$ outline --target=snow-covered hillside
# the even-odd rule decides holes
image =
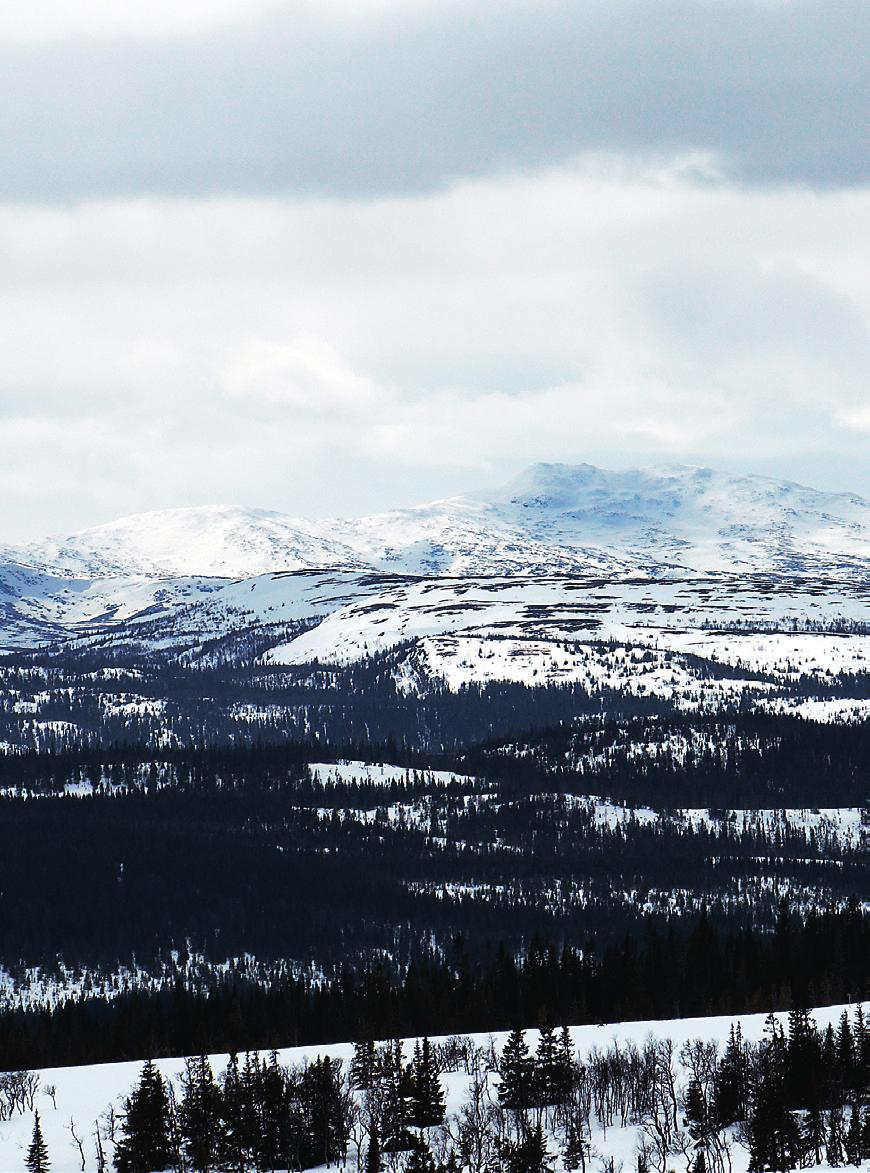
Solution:
[[[364,564],[350,547],[333,536],[329,525],[296,520],[268,510],[236,508],[218,505],[149,512],[121,519],[60,539],[44,539],[13,553],[19,560],[49,573],[85,578],[145,576],[156,577],[205,576],[241,578],[273,571],[328,566],[360,567]]]
[[[174,656],[196,663],[215,640],[256,635],[257,655],[264,665],[345,664],[402,645],[413,645],[399,674],[408,691],[435,677],[452,687],[485,680],[567,681],[697,701],[728,699],[747,691],[764,698],[759,673],[775,683],[839,673],[865,674],[870,660],[870,505],[857,497],[825,493],[759,477],[737,477],[696,468],[609,473],[586,466],[536,465],[510,486],[478,499],[462,497],[355,521],[301,522],[270,512],[223,508],[181,509],[124,519],[56,542],[41,542],[0,560],[0,649],[65,643]],[[860,701],[824,711],[830,717],[861,718],[867,707]],[[702,673],[704,684],[697,689],[700,660],[731,670]]]
[[[476,682],[510,680],[530,684],[572,681],[590,689],[612,689],[671,699],[685,707],[728,702],[746,694],[760,707],[795,709],[826,720],[860,720],[869,709],[865,698],[793,690],[804,677],[828,685],[837,674],[866,675],[870,669],[870,585],[735,575],[613,579],[569,575],[420,577],[339,570],[265,574],[249,579],[112,577],[95,580],[47,577],[17,567],[4,598],[0,647],[24,649],[38,645],[91,647],[95,652],[156,655],[191,664],[206,662],[216,641],[243,640],[265,666],[344,665],[399,648],[396,681],[405,692],[419,691],[435,678],[453,689]]]
[[[478,640],[587,644],[610,640],[676,649],[701,656],[712,652],[727,662],[748,659],[767,666],[775,659],[783,670],[792,650],[794,663],[810,654],[816,666],[840,669],[848,639],[833,635],[824,653],[812,636],[796,635],[804,620],[812,616],[823,628],[842,620],[859,620],[868,613],[865,593],[791,582],[772,592],[763,583],[737,576],[700,579],[608,581],[590,578],[543,576],[532,579],[510,577],[364,580],[365,593],[331,610],[317,627],[268,654],[272,663],[304,663],[312,660],[351,661],[409,640],[462,636]],[[725,635],[708,629],[724,624],[756,632],[754,642],[737,633]],[[757,630],[767,623],[796,629],[777,640]],[[863,659],[864,637],[858,637],[853,653]]]
[[[817,571],[866,571],[870,557],[870,503],[854,495],[825,493],[793,483],[759,476],[732,475],[705,468],[674,467],[612,472],[585,465],[537,464],[492,499],[488,509],[537,538],[569,549],[580,539],[586,546],[620,550],[633,559],[677,564],[697,571],[735,570],[810,573]]]
[[[303,521],[272,512],[216,506],[144,513],[55,540],[39,541],[8,556],[49,573],[91,578],[116,575],[248,577],[270,571],[320,567],[367,568],[412,574],[555,573],[664,573],[672,566],[703,572],[740,569],[786,573],[860,574],[870,567],[870,504],[854,495],[821,492],[788,482],[684,467],[611,472],[584,465],[538,464],[505,487],[477,496],[460,496],[417,507],[354,520]]]
[[[97,1167],[94,1138],[97,1129],[110,1163],[114,1149],[109,1135],[123,1101],[138,1081],[142,1063],[126,1062],[79,1067],[47,1069],[38,1073],[38,1091],[34,1105],[39,1112],[53,1173],[76,1173]],[[679,1092],[685,1089],[689,1074],[677,1057],[683,1045],[694,1041],[715,1042],[722,1053],[732,1026],[739,1024],[745,1041],[756,1044],[764,1035],[766,1014],[749,1014],[736,1016],[619,1023],[573,1027],[570,1035],[578,1056],[584,1059],[595,1049],[602,1053],[615,1044],[643,1046],[647,1038],[672,1041],[675,1082]],[[590,1138],[595,1165],[603,1167],[612,1156],[615,1168],[631,1168],[636,1162],[636,1152],[641,1133],[640,1122],[621,1123],[618,1117],[607,1127],[594,1126]],[[27,1111],[0,1122],[0,1169],[22,1169],[33,1126],[33,1114]],[[283,1065],[301,1065],[325,1054],[348,1065],[354,1051],[350,1042],[324,1046],[285,1048],[277,1054]],[[448,1117],[459,1112],[468,1095],[470,1077],[459,1070],[442,1075]],[[844,1010],[853,1015],[855,1007],[831,1006],[810,1012],[817,1026],[823,1031],[828,1024],[836,1027]],[[184,1068],[183,1059],[161,1059],[156,1062],[165,1079],[175,1087]],[[471,1044],[501,1053],[507,1034],[470,1036]],[[735,1173],[746,1173],[749,1153],[743,1145],[732,1144],[730,1166]],[[226,1069],[227,1055],[211,1055],[212,1070],[220,1077]],[[405,1040],[402,1053],[407,1060],[413,1052],[414,1040]],[[537,1031],[527,1031],[527,1041],[533,1049],[537,1044]],[[492,1072],[490,1094],[496,1098],[497,1078]],[[85,1165],[74,1138],[73,1133],[81,1139]],[[780,1012],[775,1019],[785,1027],[788,1016]],[[558,1148],[551,1137],[551,1153]],[[553,1167],[563,1169],[561,1159]],[[114,1108],[114,1121],[107,1112]]]

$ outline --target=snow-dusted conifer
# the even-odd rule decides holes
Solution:
[[[34,1126],[31,1141],[25,1159],[25,1167],[29,1173],[46,1173],[50,1168],[47,1148],[42,1132],[40,1118],[37,1110],[34,1117]]]

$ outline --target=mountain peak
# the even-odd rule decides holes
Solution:
[[[870,555],[870,504],[853,495],[826,493],[786,481],[681,465],[613,471],[592,464],[535,463],[502,488],[487,494],[451,498],[424,506],[355,520],[308,521],[267,510],[224,505],[185,507],[134,515],[57,540],[42,541],[10,554],[14,560],[57,574],[86,578],[113,576],[218,576],[238,578],[274,571],[323,568],[372,569],[418,574],[657,573],[678,568],[698,572],[738,569],[795,573],[866,573]]]

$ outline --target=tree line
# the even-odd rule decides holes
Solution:
[[[276,1055],[231,1054],[218,1078],[206,1055],[188,1059],[177,1081],[166,1080],[152,1060],[145,1061],[136,1085],[95,1123],[92,1140],[99,1173],[111,1162],[118,1173],[212,1173],[266,1173],[350,1162],[362,1173],[547,1173],[558,1154],[566,1170],[616,1172],[608,1141],[614,1129],[633,1129],[637,1173],[731,1173],[735,1145],[747,1148],[751,1173],[784,1173],[795,1168],[857,1166],[870,1155],[870,1031],[861,1006],[821,1031],[805,1008],[793,1007],[785,1026],[770,1014],[759,1043],[746,1041],[738,1024],[724,1042],[692,1038],[678,1048],[669,1037],[630,1038],[579,1054],[567,1026],[557,1030],[549,1018],[540,1025],[534,1050],[522,1028],[513,1028],[502,1048],[456,1034],[437,1044],[424,1037],[408,1047],[398,1039],[377,1044],[370,1035],[357,1041],[349,1064],[322,1055],[299,1066],[283,1066]],[[36,1173],[49,1169],[50,1160],[37,1115],[26,1167]],[[463,1096],[448,1113],[444,1085],[447,1072],[462,1075]]]
[[[47,1005],[6,1005],[0,1008],[0,1064],[8,1069],[104,1062],[138,1057],[238,1051],[293,1045],[324,1045],[359,1036],[386,1037],[508,1029],[514,1022],[559,1021],[586,1023],[786,1009],[796,999],[819,1005],[867,997],[870,919],[854,901],[844,909],[819,911],[795,918],[784,908],[774,932],[720,928],[703,916],[683,932],[650,924],[643,934],[597,950],[594,942],[559,946],[534,939],[520,955],[504,947],[476,956],[460,935],[443,953],[429,953],[403,967],[372,961],[325,978],[283,971],[272,981],[209,969],[198,985],[182,981],[155,989],[133,985],[111,997],[80,993]]]

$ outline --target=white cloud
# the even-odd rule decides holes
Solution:
[[[0,9],[0,42],[30,44],[58,41],[71,37],[128,37],[184,35],[266,10],[274,6],[266,0],[184,0],[183,4],[170,0],[149,0],[148,4],[133,0],[39,0],[38,5],[26,0],[5,0]]]
[[[249,403],[264,400],[296,411],[324,415],[337,410],[357,412],[373,409],[381,394],[372,381],[354,372],[331,347],[321,339],[308,336],[281,342],[260,338],[246,340],[229,354],[218,376],[221,388],[231,397],[237,397]]]
[[[870,191],[749,190],[699,180],[683,158],[627,167],[600,156],[537,175],[464,184],[440,195],[369,202],[250,200],[112,202],[51,209],[0,206],[0,451],[5,504],[0,541],[71,528],[142,508],[229,499],[302,513],[362,512],[498,481],[533,459],[589,460],[606,464],[675,460],[754,468],[870,493],[866,440],[867,347],[870,299],[865,259],[870,251]]]
[[[6,0],[0,11],[0,198],[42,201],[145,195],[339,195],[350,199],[437,191],[462,180],[560,164],[585,151],[632,158],[680,154],[691,171],[708,181],[720,173],[752,184],[803,183],[820,188],[866,184],[870,10],[864,0],[797,0],[793,2],[681,0],[490,0],[470,8],[466,0],[160,0],[135,4],[130,0]]]
[[[865,432],[870,434],[870,403],[866,403],[852,410],[842,413],[837,417],[837,422],[847,429],[859,432]]]
[[[187,37],[231,24],[249,25],[291,6],[278,0],[170,0],[68,0],[5,0],[0,7],[0,43],[36,44],[74,38],[108,38]],[[438,0],[292,0],[292,7],[297,19],[303,15],[328,22],[334,20],[345,22],[366,18],[400,8],[406,11],[412,4],[419,8]]]

